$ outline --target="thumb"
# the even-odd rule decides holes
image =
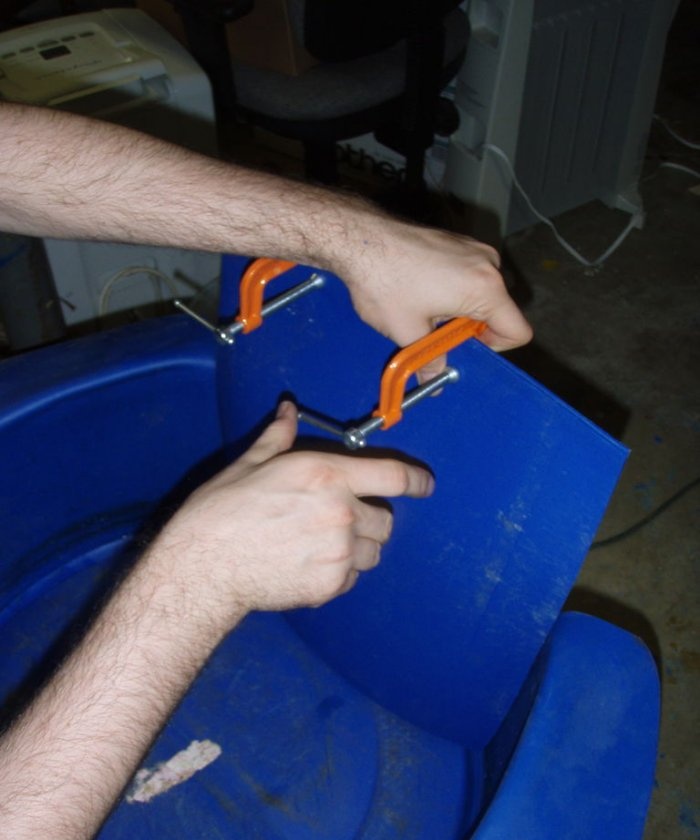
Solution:
[[[279,404],[275,419],[264,431],[237,463],[249,467],[261,464],[288,450],[294,442],[297,431],[297,410],[295,404],[288,400],[284,400]]]

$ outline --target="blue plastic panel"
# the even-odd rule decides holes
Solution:
[[[428,465],[436,475],[436,494],[429,500],[395,500],[395,530],[378,569],[362,577],[354,591],[319,610],[301,611],[289,618],[303,637],[337,669],[380,702],[418,725],[474,748],[483,747],[494,734],[519,689],[562,606],[599,523],[626,456],[625,449],[501,357],[472,340],[451,354],[450,363],[460,371],[460,381],[410,410],[399,425],[370,439],[371,446],[397,451]],[[365,418],[377,404],[379,375],[395,347],[356,318],[343,284],[329,276],[327,285],[268,318],[261,328],[219,352],[219,376],[222,410],[229,437],[247,439],[246,432],[267,417],[282,394],[290,391],[300,404],[346,424]],[[307,278],[309,270],[300,268],[268,292]],[[320,433],[303,426],[300,432],[313,442]]]

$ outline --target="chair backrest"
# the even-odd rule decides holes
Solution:
[[[354,591],[320,609],[298,611],[288,618],[304,639],[337,670],[391,710],[431,731],[476,748],[488,742],[507,712],[561,608],[595,532],[625,458],[625,449],[505,360],[473,339],[450,353],[450,363],[460,371],[460,381],[409,410],[398,425],[369,439],[370,445],[358,458],[390,450],[428,464],[436,476],[436,492],[430,500],[394,499],[395,527],[379,568],[361,578]],[[357,318],[343,284],[331,276],[323,287],[266,319],[262,327],[220,351],[218,370],[222,412],[229,437],[242,447],[251,429],[267,418],[282,393],[293,393],[300,405],[347,425],[359,421],[377,405],[379,373],[395,348]],[[308,270],[297,269],[278,279],[279,288],[309,276]],[[302,425],[303,442],[318,446],[320,433]]]
[[[420,32],[442,20],[447,13],[460,4],[458,0],[288,0],[290,18],[297,37],[307,50],[320,61],[333,62],[359,58],[385,49],[416,32]]]

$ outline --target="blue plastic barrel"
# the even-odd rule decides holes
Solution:
[[[195,775],[145,803],[122,797],[100,833],[101,840],[232,840],[459,840],[640,838],[653,775],[658,719],[658,679],[648,652],[628,634],[588,616],[558,614],[624,459],[624,449],[503,360],[473,341],[451,355],[461,380],[412,409],[395,429],[377,434],[364,458],[384,449],[425,462],[436,472],[437,490],[432,500],[395,500],[396,530],[379,569],[363,577],[354,592],[318,610],[251,615],[217,650],[142,762],[154,769],[196,741],[209,740],[222,750],[218,758]],[[0,695],[5,716],[11,717],[68,650],[121,568],[139,552],[164,515],[227,458],[225,441],[239,449],[271,412],[280,394],[291,390],[303,405],[343,422],[360,419],[376,402],[379,371],[394,348],[355,319],[342,286],[331,277],[324,288],[269,318],[262,328],[225,349],[183,318],[166,319],[38,351],[0,365],[0,632]],[[331,445],[306,427],[300,445]],[[302,268],[284,282],[306,277]]]

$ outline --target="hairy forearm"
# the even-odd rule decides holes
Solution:
[[[0,230],[43,236],[119,241],[282,258],[327,269],[340,276],[348,286],[356,309],[365,321],[403,346],[421,337],[442,319],[461,315],[485,321],[489,328],[480,339],[501,351],[529,341],[531,329],[505,290],[494,249],[466,237],[408,224],[388,216],[361,199],[217,161],[122,127],[45,109],[0,103]]]
[[[44,837],[54,840],[82,840],[94,835],[153,739],[227,628],[198,606],[190,587],[178,582],[172,550],[155,547],[124,582],[73,654],[0,743],[0,837],[27,840]]]
[[[348,246],[348,235],[366,243],[376,214],[367,208],[367,232],[355,229],[363,217],[363,202],[354,198],[332,196],[325,190],[217,161],[122,127],[59,112],[6,103],[0,105],[0,229],[43,236],[146,243],[221,252],[226,251],[280,257],[329,267]]]

